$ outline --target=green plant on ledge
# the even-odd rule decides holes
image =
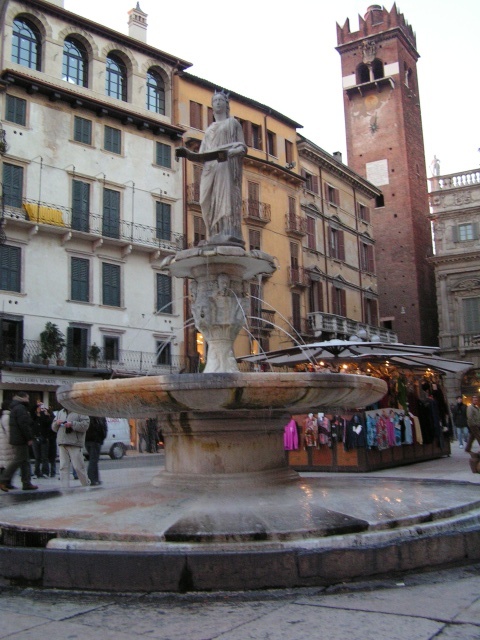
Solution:
[[[44,361],[49,361],[54,355],[57,360],[57,364],[60,364],[64,361],[60,360],[62,352],[66,344],[65,340],[65,336],[60,330],[57,325],[51,322],[47,322],[44,329],[40,334],[41,352],[41,356]]]

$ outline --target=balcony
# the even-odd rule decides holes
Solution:
[[[285,223],[286,233],[296,236],[301,237],[307,234],[307,222],[306,218],[293,214],[287,213],[285,216]]]
[[[0,200],[6,224],[20,224],[29,227],[39,226],[52,232],[64,235],[73,231],[76,235],[85,234],[99,238],[108,238],[123,245],[127,243],[143,246],[147,248],[173,253],[186,247],[184,234],[171,232],[167,237],[158,237],[160,231],[153,227],[124,220],[108,221],[104,216],[89,212],[76,212],[71,208],[25,199],[15,203],[15,205],[4,203]]]
[[[308,314],[307,319],[311,328],[311,333],[315,338],[330,339],[336,338],[341,339],[348,339],[352,336],[358,336],[359,332],[366,333],[366,340],[370,341],[373,337],[378,338],[380,342],[393,343],[397,343],[398,339],[397,334],[391,330],[358,322],[339,315],[320,312],[315,312]]]
[[[98,358],[94,360],[88,357],[89,347],[84,349],[75,347],[71,348],[67,347],[56,359],[46,360],[42,357],[42,350],[40,341],[30,340],[24,340],[22,344],[17,341],[4,341],[0,351],[0,362],[4,366],[33,369],[46,369],[59,368],[63,371],[74,372],[80,369],[84,371],[90,369],[92,374],[96,371],[107,371],[121,376],[154,375],[165,373],[183,373],[186,369],[186,358],[177,355],[161,354],[140,351],[120,350],[115,357],[101,349]]]
[[[439,190],[454,189],[474,186],[475,185],[480,185],[480,170],[474,169],[475,170],[466,171],[459,173],[439,176],[435,176],[429,179],[430,187],[430,191],[433,192]]]
[[[290,287],[308,287],[310,284],[310,278],[306,270],[302,267],[288,267],[289,283]]]
[[[242,212],[243,218],[246,222],[255,223],[266,224],[271,221],[271,206],[269,204],[255,200],[249,199],[247,200],[243,200],[242,205]]]
[[[264,335],[270,333],[274,329],[275,311],[268,309],[262,309],[258,310],[252,309],[251,316],[249,319],[249,325],[253,335],[256,336],[260,334]]]

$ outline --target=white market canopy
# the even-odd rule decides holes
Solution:
[[[331,362],[348,361],[388,361],[401,367],[410,368],[427,368],[450,373],[461,373],[472,367],[473,363],[465,361],[449,360],[440,356],[438,347],[407,345],[401,343],[371,342],[333,339],[329,341],[302,344],[292,347],[256,355],[239,358],[239,361],[278,366],[293,366],[297,364],[310,362],[316,364],[325,361]]]

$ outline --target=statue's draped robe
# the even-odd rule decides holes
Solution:
[[[242,241],[241,222],[242,200],[242,155],[237,155],[228,158],[224,163],[216,160],[205,162],[202,173],[200,187],[200,201],[203,217],[207,231],[207,240],[217,235],[235,238]],[[223,121],[213,122],[207,129],[200,148],[201,153],[228,146],[235,142],[245,144],[242,128],[238,121],[234,117],[229,117]]]

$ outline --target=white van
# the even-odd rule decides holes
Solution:
[[[122,459],[127,450],[131,449],[131,443],[130,426],[127,419],[117,418],[106,418],[108,430],[106,439],[102,445],[101,454],[108,455],[113,459]]]

